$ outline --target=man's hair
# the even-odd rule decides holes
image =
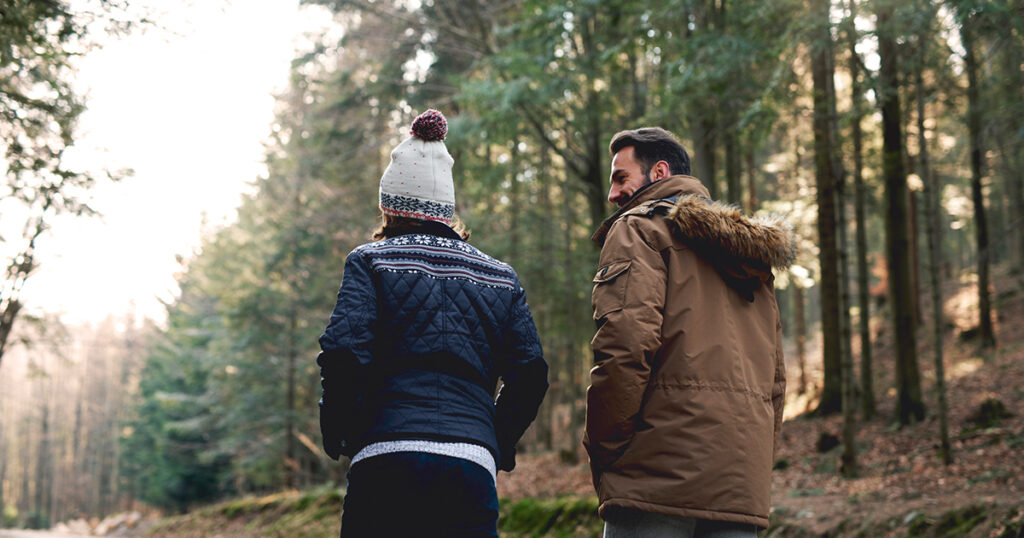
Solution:
[[[611,156],[615,154],[624,148],[630,146],[634,147],[635,157],[641,165],[643,174],[647,175],[658,161],[665,161],[669,166],[670,174],[690,174],[690,159],[687,152],[672,133],[659,127],[645,127],[637,129],[620,131],[613,136],[609,148]]]

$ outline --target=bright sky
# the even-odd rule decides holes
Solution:
[[[59,218],[37,249],[41,267],[25,286],[23,297],[31,311],[59,313],[65,322],[97,321],[109,314],[120,314],[135,308],[138,314],[161,320],[164,314],[159,299],[170,300],[177,290],[173,276],[180,268],[174,255],[189,256],[198,245],[204,214],[210,227],[232,219],[241,195],[255,178],[264,173],[263,147],[273,120],[274,94],[285,90],[292,58],[311,43],[308,37],[331,23],[330,14],[321,8],[298,7],[298,0],[181,2],[182,7],[155,17],[162,28],[112,41],[81,59],[78,82],[88,96],[88,109],[82,118],[73,161],[87,168],[132,168],[136,174],[118,184],[103,184],[93,192],[93,206],[103,214],[103,218]],[[161,0],[148,0],[141,3],[159,7]]]

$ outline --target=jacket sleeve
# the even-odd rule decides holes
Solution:
[[[333,459],[338,459],[342,454],[352,458],[358,448],[354,442],[356,422],[365,372],[372,358],[372,349],[377,313],[376,292],[367,262],[358,252],[352,252],[346,260],[343,280],[329,324],[319,340],[322,351],[316,359],[321,371],[323,393],[319,402],[321,428],[324,450]]]
[[[777,453],[779,445],[784,412],[785,399],[786,393],[786,371],[782,340],[782,329],[781,318],[776,305],[777,326],[776,357],[775,372],[773,386],[771,395],[772,399],[774,414],[774,432],[773,453]]]
[[[591,344],[595,363],[591,371],[591,384],[587,392],[586,428],[583,442],[589,454],[596,485],[600,473],[622,454],[632,439],[651,371],[651,361],[660,348],[667,273],[661,254],[647,243],[636,226],[635,219],[628,218],[615,224],[609,233],[603,248],[593,291],[594,318],[598,328]]]
[[[524,291],[517,282],[517,291],[512,306],[509,325],[504,338],[502,368],[501,375],[503,383],[495,402],[495,426],[499,452],[499,470],[510,471],[515,468],[516,444],[529,425],[535,418],[548,386],[548,369],[533,319],[526,302]]]

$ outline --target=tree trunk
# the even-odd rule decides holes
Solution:
[[[288,326],[288,345],[286,361],[286,395],[285,434],[286,438],[285,447],[285,486],[290,489],[296,487],[296,470],[298,466],[296,458],[295,431],[294,421],[296,393],[296,372],[297,352],[295,339],[297,324],[296,314],[294,309],[289,313]]]
[[[40,435],[36,452],[35,494],[33,515],[35,528],[48,528],[50,524],[50,500],[52,493],[50,489],[48,468],[51,463],[49,455],[50,427],[49,405],[46,399],[46,390],[42,390],[42,399],[43,403],[41,411]]]
[[[725,158],[727,186],[727,199],[729,203],[739,207],[742,202],[742,184],[740,160],[741,159],[737,128],[734,121],[730,121],[727,127],[727,131],[725,135]]]
[[[823,343],[824,387],[816,414],[828,414],[839,412],[842,408],[841,358],[842,352],[840,319],[841,303],[838,260],[839,256],[837,234],[836,194],[837,173],[833,152],[835,143],[832,139],[830,95],[832,73],[830,69],[832,50],[826,3],[821,6],[824,12],[814,18],[823,27],[813,35],[811,64],[814,89],[813,94],[814,109],[813,124],[818,212],[819,260],[821,271],[821,299]]]
[[[837,257],[837,273],[839,294],[840,356],[841,403],[843,417],[841,467],[840,472],[847,478],[857,477],[859,473],[856,455],[855,436],[855,387],[851,346],[850,295],[845,187],[845,173],[838,149],[841,145],[838,128],[838,119],[834,81],[834,59],[832,49],[831,26],[827,9],[829,3],[825,3],[826,9],[819,15],[826,31],[821,36],[828,48],[823,55],[825,64],[825,98],[828,111],[829,144],[828,153],[832,161],[831,167],[835,192],[836,229],[838,234]]]
[[[583,405],[583,389],[589,382],[580,380],[576,348],[570,335],[564,342],[562,362],[565,369],[563,373],[564,387],[563,395],[568,403],[569,411],[569,427],[568,446],[562,449],[568,460],[574,462],[578,451],[579,439],[576,432],[581,432],[584,424],[577,406]],[[572,267],[575,255],[573,247],[572,228],[570,223],[574,222],[575,214],[569,182],[567,177],[562,184],[563,217],[565,224],[563,250],[565,267]],[[563,284],[565,307],[565,317],[567,328],[576,320],[576,284],[570,271],[566,271],[565,280]]]
[[[849,46],[850,62],[849,70],[852,81],[852,103],[851,136],[853,147],[856,234],[855,239],[857,250],[857,281],[859,313],[858,318],[861,367],[860,373],[861,387],[861,410],[863,421],[871,420],[877,412],[873,388],[872,347],[870,331],[870,316],[871,310],[869,290],[869,277],[866,226],[866,201],[867,195],[863,177],[863,137],[861,127],[861,120],[864,114],[863,86],[861,80],[861,58],[856,51],[857,34],[853,22],[856,18],[856,0],[850,0],[849,7],[850,13],[847,37]]]
[[[586,186],[591,214],[591,230],[596,230],[607,215],[606,185],[608,180],[608,171],[602,164],[602,157],[607,150],[607,141],[602,139],[600,93],[588,84],[584,98],[587,105],[585,109],[586,117],[586,131],[583,135],[585,156],[584,157],[586,174],[582,178]],[[579,26],[581,39],[588,61],[594,61],[597,56],[597,46],[594,40],[592,24],[594,20],[583,20]],[[592,67],[588,72],[596,72]]]
[[[747,205],[747,211],[750,215],[756,212],[760,204],[757,193],[756,176],[756,169],[754,157],[754,143],[752,139],[745,151],[746,169],[748,179],[747,188],[748,192]]]
[[[806,359],[806,338],[807,330],[806,326],[805,303],[803,290],[799,284],[794,281],[792,286],[793,294],[797,356],[800,374],[798,388],[798,394],[805,394],[807,390]]]
[[[892,7],[880,6],[876,16],[879,30],[879,103],[882,113],[883,141],[883,173],[886,190],[886,242],[889,292],[894,334],[897,340],[896,380],[897,386],[897,398],[896,413],[902,426],[925,417],[916,352],[916,339],[913,320],[909,252],[910,246],[907,228],[907,203],[908,189],[903,163],[904,148],[901,132],[900,108],[897,81],[897,47],[891,21]]]
[[[693,169],[692,173],[700,180],[708,190],[711,198],[716,201],[720,195],[716,178],[716,162],[715,147],[717,142],[716,137],[716,123],[714,107],[708,106],[697,110],[693,110],[690,123],[694,149],[692,164]],[[687,24],[685,32],[688,39],[694,34],[709,30],[714,25],[713,7],[701,2],[686,4],[695,8],[693,12],[693,29]]]
[[[982,349],[993,349],[996,344],[991,313],[989,263],[989,246],[988,227],[982,186],[981,107],[979,94],[978,67],[974,41],[972,16],[968,15],[963,18],[961,26],[961,41],[965,51],[965,69],[968,80],[967,96],[968,100],[968,109],[967,120],[970,142],[971,190],[974,209],[974,220],[976,232],[979,311],[979,325]]]
[[[31,472],[32,454],[33,450],[31,445],[32,441],[30,432],[32,425],[30,416],[26,414],[21,430],[22,434],[20,470],[21,470],[21,493],[18,500],[18,513],[25,514],[29,513],[30,509],[32,486]]]
[[[917,126],[919,142],[919,158],[926,216],[925,227],[929,261],[928,266],[931,300],[933,313],[932,324],[932,342],[936,381],[936,387],[940,433],[940,454],[946,466],[952,462],[951,448],[948,427],[948,417],[942,346],[943,313],[941,291],[941,278],[939,273],[940,253],[940,245],[938,209],[937,182],[930,172],[930,163],[925,126],[925,96],[922,72],[925,54],[925,35],[919,38],[919,60],[915,70],[915,91],[917,110]]]
[[[509,165],[509,213],[510,217],[509,236],[510,243],[509,250],[509,264],[515,267],[519,267],[520,255],[520,231],[521,197],[517,169],[519,163],[518,136],[514,136],[511,141]]]
[[[911,292],[913,312],[912,319],[914,320],[915,328],[919,328],[922,324],[922,315],[920,301],[920,261],[918,239],[918,206],[916,193],[912,189],[908,193],[908,219],[910,246],[909,254],[911,262]]]
[[[558,229],[559,225],[552,201],[555,196],[554,189],[554,175],[551,170],[550,153],[546,147],[541,146],[538,151],[540,151],[539,180],[539,207],[542,226],[544,227],[539,237],[540,242],[542,266],[545,271],[555,266],[553,231]],[[553,450],[553,423],[552,416],[555,399],[550,394],[542,402],[537,418],[538,441],[543,450],[548,451]],[[548,338],[553,332],[553,312],[548,304],[542,302],[538,304],[543,338]],[[542,288],[541,292],[545,298],[553,296],[554,287],[548,278],[541,277],[537,282]],[[554,375],[553,384],[557,383],[559,369],[553,363],[550,370]]]
[[[1011,218],[1008,250],[1011,252],[1014,271],[1018,273],[1024,273],[1024,176],[1024,141],[1018,136],[1000,136],[999,140],[1008,147],[1002,152],[1006,170],[1006,179]],[[1006,132],[1010,133],[1024,133],[1024,120],[1019,112],[1024,111],[1024,76],[1021,67],[1024,56],[1024,45],[1019,34],[1016,39],[1007,39],[1003,54],[1008,104],[1012,110],[1018,111]]]
[[[2,364],[2,360],[6,349],[6,345],[8,341],[18,314],[22,306],[20,302],[14,299],[9,299],[4,297],[0,297],[0,364]]]
[[[841,367],[843,426],[842,434],[843,440],[842,465],[841,472],[846,478],[858,477],[859,471],[856,459],[855,436],[856,389],[851,345],[852,335],[850,312],[851,296],[850,290],[845,185],[845,174],[839,173],[836,179],[836,205],[839,237],[838,262],[840,287]],[[838,143],[835,114],[832,121],[834,138]],[[834,89],[829,97],[834,106],[835,100]],[[835,170],[839,170],[839,160],[837,159]]]
[[[694,148],[694,166],[697,176],[709,191],[710,197],[714,200],[719,198],[719,193],[715,177],[716,171],[714,121],[708,117],[709,112],[705,110],[699,114],[699,118],[695,121],[692,133]]]

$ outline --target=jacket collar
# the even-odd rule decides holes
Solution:
[[[412,234],[427,234],[445,238],[454,239],[462,241],[462,237],[449,226],[443,223],[429,220],[421,220],[419,225],[412,228],[407,228],[400,233],[396,234],[396,236]]]
[[[696,178],[686,175],[674,175],[647,185],[637,191],[627,203],[604,221],[593,235],[592,240],[600,246],[603,246],[605,238],[612,225],[626,212],[648,201],[676,196],[691,195],[696,195],[709,198],[709,193],[705,186]]]

